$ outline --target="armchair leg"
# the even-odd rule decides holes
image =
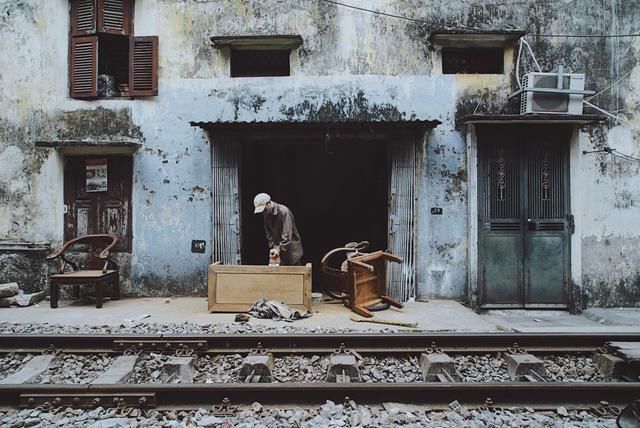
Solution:
[[[50,307],[53,308],[57,308],[58,306],[59,294],[59,284],[51,280],[50,285]]]
[[[119,274],[116,274],[113,281],[112,286],[112,300],[119,300],[120,298],[120,289]]]
[[[98,281],[95,285],[96,308],[102,308],[103,304],[103,300],[104,284],[102,281]]]

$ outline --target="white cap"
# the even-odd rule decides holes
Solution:
[[[255,196],[254,200],[254,204],[255,208],[254,213],[259,213],[263,212],[265,208],[267,203],[271,200],[271,198],[268,194],[264,193],[260,193]]]

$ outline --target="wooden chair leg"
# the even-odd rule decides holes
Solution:
[[[73,285],[72,288],[72,297],[75,299],[79,299],[80,292],[80,286],[78,285]]]
[[[366,318],[372,318],[373,314],[368,310],[364,307],[360,305],[355,305],[351,307],[352,311]]]
[[[112,283],[112,300],[119,300],[120,298],[120,290],[119,275],[117,274],[114,278],[114,279]]]
[[[95,283],[95,290],[96,304],[96,308],[102,308],[103,304],[104,283],[101,281],[99,281]]]
[[[403,308],[403,304],[393,299],[388,296],[384,295],[382,297],[381,295],[382,302],[383,301],[397,308]]]
[[[58,283],[54,281],[50,281],[50,307],[53,308],[58,308],[59,292],[59,287],[60,287]]]

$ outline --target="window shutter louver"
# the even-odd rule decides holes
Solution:
[[[71,0],[71,36],[77,36],[91,34],[96,34],[96,14],[97,10],[96,5],[96,0]]]
[[[91,98],[97,96],[97,56],[98,40],[97,36],[88,36],[86,37],[75,37],[71,39],[70,78],[70,90],[72,98]]]
[[[158,36],[146,36],[144,37],[134,37],[131,39],[130,56],[130,61],[129,84],[131,96],[150,96],[157,95],[158,91],[157,87],[158,73]]]
[[[98,0],[98,9],[100,12],[98,15],[98,32],[123,35],[131,35],[131,20],[132,9],[130,0]]]

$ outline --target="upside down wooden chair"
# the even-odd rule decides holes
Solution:
[[[398,302],[387,295],[387,261],[402,263],[402,258],[385,251],[377,251],[372,253],[354,257],[347,260],[348,266],[346,286],[346,293],[349,297],[349,306],[352,311],[364,317],[370,318],[374,317],[369,308],[382,303],[399,308],[403,307],[402,303]]]
[[[119,279],[119,269],[117,265],[110,257],[110,250],[117,244],[117,237],[109,234],[95,234],[78,237],[64,243],[62,247],[55,253],[46,258],[50,260],[61,258],[60,273],[51,275],[49,280],[50,290],[50,308],[57,308],[60,294],[60,285],[73,285],[72,295],[75,299],[79,297],[79,289],[81,285],[92,285],[95,289],[96,308],[102,308],[105,288],[111,285],[111,299],[116,300],[120,298]],[[66,252],[74,247],[81,247],[87,251],[85,268],[79,268],[78,263],[70,260],[66,256]],[[65,271],[67,265],[71,267],[72,271]]]
[[[346,306],[359,315],[369,318],[373,317],[372,311],[374,307],[382,305],[386,307],[391,306],[402,308],[402,304],[387,295],[387,262],[402,263],[402,258],[385,251],[378,251],[371,253],[360,253],[370,245],[367,241],[357,243],[351,243],[343,247],[331,250],[321,260],[323,290],[330,296],[336,299],[341,299]],[[341,256],[346,258],[339,269],[336,265],[336,262]]]

